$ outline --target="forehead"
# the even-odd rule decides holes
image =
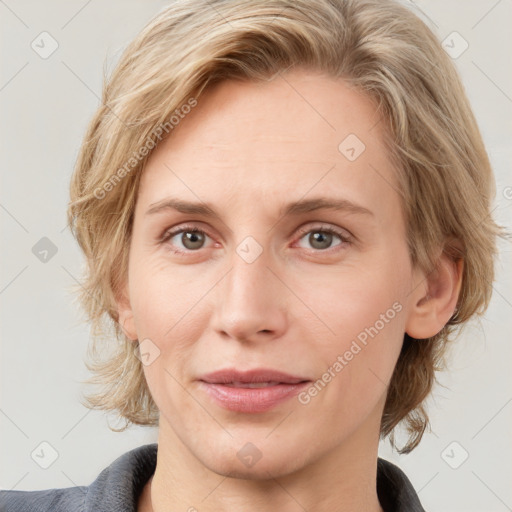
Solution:
[[[371,99],[341,80],[310,71],[298,70],[281,75],[269,82],[224,81],[207,90],[198,100],[197,106],[184,116],[168,137],[155,150],[148,161],[142,178],[139,198],[141,202],[148,203],[161,199],[166,195],[182,195],[191,200],[220,201],[238,196],[241,202],[251,199],[265,202],[289,192],[299,196],[311,192],[314,196],[337,190],[349,199],[358,200],[358,195],[374,193],[376,199],[383,194],[383,187],[389,187],[389,194],[396,194],[395,178],[383,141],[385,124]]]

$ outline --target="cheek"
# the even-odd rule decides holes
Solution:
[[[341,351],[349,341],[359,338],[363,343],[368,329],[374,333],[376,328],[383,337],[392,339],[396,338],[405,324],[404,314],[400,314],[404,309],[403,304],[406,288],[404,279],[389,268],[372,269],[368,267],[364,270],[352,268],[343,270],[335,274],[331,271],[318,272],[306,281],[296,280],[294,287],[298,295],[305,298],[304,302],[310,309],[308,315],[309,323],[323,324],[326,335],[318,338],[319,348],[327,350],[331,347]]]
[[[405,301],[407,286],[404,274],[393,271],[399,263],[390,260],[387,265],[367,266],[365,270],[357,269],[344,270],[333,280],[331,275],[317,275],[313,283],[302,289],[302,293],[308,293],[308,303],[314,307],[314,311],[324,324],[323,336],[317,335],[314,350],[317,357],[323,363],[325,373],[320,377],[319,390],[326,383],[328,400],[336,404],[331,414],[345,414],[349,411],[356,416],[362,416],[372,408],[385,392],[401,349],[406,322]],[[318,324],[318,319],[311,318],[311,325]],[[403,268],[407,269],[407,260],[403,260]]]
[[[207,276],[198,272],[193,266],[171,266],[161,257],[155,258],[138,259],[138,267],[134,266],[131,276],[130,288],[133,310],[138,333],[146,337],[153,337],[157,340],[169,339],[190,326],[190,320],[194,315],[197,306],[206,292],[210,287]]]
[[[153,362],[144,367],[145,378],[158,407],[167,400],[165,396],[172,396],[180,403],[180,407],[186,407],[190,398],[183,394],[182,384],[189,376],[190,364],[194,359],[194,351],[198,341],[208,327],[209,312],[205,309],[205,295],[217,280],[209,278],[205,273],[199,273],[191,266],[176,267],[171,269],[167,261],[148,259],[133,269],[131,286],[133,313],[139,340],[145,340],[150,351],[156,354]]]

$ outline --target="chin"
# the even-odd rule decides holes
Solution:
[[[212,471],[220,475],[233,478],[252,480],[266,480],[287,475],[301,469],[306,463],[304,450],[300,450],[300,457],[297,456],[297,449],[292,447],[288,448],[274,446],[267,441],[261,440],[254,443],[249,441],[241,443],[241,447],[235,449],[231,446],[223,448],[219,446],[219,454],[210,449],[208,459],[202,458],[202,463]]]
[[[222,476],[239,479],[250,480],[268,480],[274,478],[279,478],[294,472],[297,469],[294,464],[272,461],[262,462],[261,460],[252,467],[244,467],[237,459],[234,463],[232,459],[220,465],[218,459],[213,466],[208,466],[210,470]]]

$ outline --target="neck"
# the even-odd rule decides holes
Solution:
[[[320,512],[336,510],[340,512],[383,512],[377,497],[376,484],[378,437],[369,442],[368,433],[360,430],[340,445],[305,465],[297,462],[298,469],[287,473],[275,468],[273,472],[267,470],[266,477],[255,479],[235,477],[213,471],[204,465],[183,445],[170,426],[161,417],[159,434],[157,463],[155,473],[145,489],[138,508],[139,512],[159,512],[167,510],[181,510],[206,512],[243,510],[247,512],[266,511],[301,512],[308,510]]]

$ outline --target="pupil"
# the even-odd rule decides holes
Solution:
[[[325,248],[329,246],[332,238],[332,235],[328,233],[318,232],[312,234],[313,239],[312,244],[313,245],[318,243],[320,244],[320,248]]]
[[[320,232],[316,232],[310,235],[312,245],[316,244],[320,244],[320,248],[325,248],[329,246],[332,238],[332,235],[329,233]],[[192,231],[183,233],[186,235],[186,242],[192,244],[192,248],[197,248],[196,244],[202,244],[200,233]]]
[[[187,248],[192,249],[198,248],[198,246],[200,246],[202,242],[200,233],[192,231],[191,231],[183,233],[185,234],[185,239],[184,244]],[[192,245],[187,245],[190,244]]]

